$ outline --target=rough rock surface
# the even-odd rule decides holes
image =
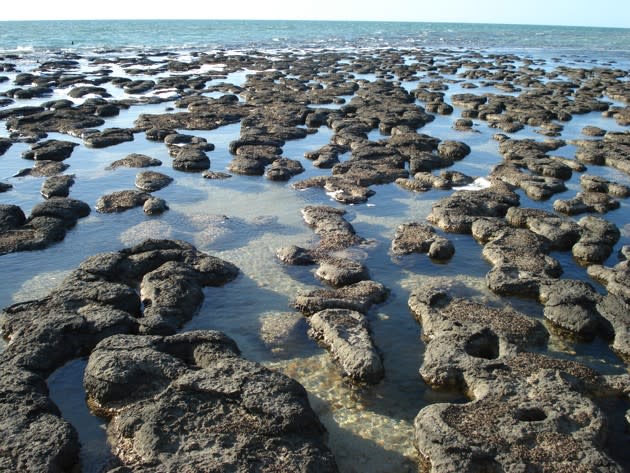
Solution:
[[[623,394],[618,387],[628,383],[627,375],[619,375],[619,381],[603,377],[591,369],[572,361],[558,360],[539,354],[522,351],[529,346],[546,342],[546,333],[540,323],[510,310],[492,309],[468,300],[452,299],[443,289],[423,287],[410,296],[409,305],[422,324],[428,343],[420,373],[425,381],[436,388],[455,388],[465,393],[472,401],[462,404],[434,404],[421,410],[415,421],[415,442],[425,468],[433,472],[490,471],[539,471],[562,472],[568,470],[584,472],[591,471],[622,472],[623,468],[609,457],[602,446],[606,440],[606,416],[591,398],[613,398]]]
[[[21,209],[14,205],[0,204],[0,254],[22,251],[28,251],[46,248],[55,242],[63,240],[67,230],[73,227],[79,218],[86,217],[90,212],[89,206],[83,202],[73,199],[58,197],[53,197],[33,207],[31,214],[27,219]]]
[[[342,287],[338,289],[318,289],[301,293],[296,298],[293,304],[294,307],[307,316],[326,309],[347,309],[363,313],[366,313],[373,304],[382,302],[386,299],[388,292],[386,288],[381,284],[374,281],[368,280],[358,282],[354,284]]]
[[[585,264],[601,263],[609,257],[612,252],[613,247],[620,238],[621,234],[616,225],[599,217],[591,216],[586,216],[579,220],[578,224],[581,228],[581,237],[572,248],[573,255],[578,262]]]
[[[125,190],[121,191],[117,191],[107,195],[100,197],[96,203],[96,210],[103,213],[109,213],[122,212],[133,208],[142,206],[151,197],[148,193],[135,190]]]
[[[476,191],[460,190],[434,204],[431,212],[427,218],[430,222],[448,232],[463,233],[470,233],[474,221],[481,217],[503,217],[509,208],[519,204],[519,196],[506,184],[494,181],[489,188]]]
[[[79,144],[73,142],[57,140],[47,140],[32,145],[30,150],[26,151],[22,154],[23,158],[39,161],[45,160],[48,161],[62,161],[70,157],[74,149]]]
[[[162,165],[162,161],[142,154],[136,153],[132,153],[124,158],[119,160],[114,161],[109,167],[109,169],[115,169],[120,167],[137,168],[141,168],[154,166],[158,166]]]
[[[173,178],[167,175],[158,172],[150,171],[143,171],[136,175],[135,183],[136,187],[142,191],[149,192],[153,192],[161,189],[169,185],[173,180]]]
[[[113,336],[101,342],[90,356],[84,379],[89,404],[97,413],[111,417],[108,434],[124,471],[147,472],[163,469],[170,471],[337,471],[334,459],[324,442],[325,430],[310,407],[305,390],[293,380],[240,357],[235,342],[219,332],[198,331],[165,337]]]
[[[43,182],[40,191],[43,197],[47,199],[54,197],[67,197],[69,194],[70,188],[75,182],[74,175],[63,175],[61,176],[54,176],[50,177]]]
[[[403,224],[398,226],[391,247],[393,255],[403,255],[413,253],[427,253],[432,258],[443,260],[449,259],[453,256],[455,249],[452,243],[447,239],[438,235],[430,225],[414,222]]]
[[[177,170],[189,172],[197,172],[206,170],[210,168],[210,161],[205,152],[197,148],[187,145],[177,149],[178,151],[172,163],[173,168]]]
[[[93,148],[103,148],[134,140],[133,130],[129,129],[113,128],[107,128],[102,131],[94,130],[88,131],[83,133],[83,139],[86,146]]]
[[[554,202],[553,207],[555,211],[570,215],[574,215],[582,213],[591,212],[605,213],[611,210],[617,209],[620,205],[619,201],[607,194],[602,192],[579,192],[574,198],[568,199],[559,199]]]
[[[314,314],[307,319],[310,327],[309,335],[328,349],[341,368],[343,373],[354,381],[364,382],[374,384],[383,378],[384,372],[380,356],[376,350],[369,334],[368,324],[364,315],[355,311],[344,309],[327,309]]]

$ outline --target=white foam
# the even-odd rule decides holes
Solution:
[[[480,190],[485,189],[491,186],[491,182],[487,179],[483,177],[479,177],[474,180],[471,184],[464,186],[457,187],[453,187],[454,190]]]

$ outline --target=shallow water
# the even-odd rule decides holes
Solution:
[[[481,256],[482,247],[468,235],[447,234],[457,248],[454,258],[446,264],[432,262],[426,255],[392,256],[389,248],[398,224],[425,220],[433,204],[451,191],[409,192],[395,185],[373,186],[376,194],[364,205],[344,206],[333,201],[320,188],[296,192],[289,183],[271,182],[261,177],[235,176],[225,180],[204,180],[200,175],[173,171],[165,145],[146,140],[143,134],[135,134],[135,141],[100,150],[78,146],[67,163],[77,180],[69,196],[94,205],[99,196],[116,190],[133,189],[137,169],[105,170],[111,162],[133,152],[146,154],[164,161],[158,170],[173,177],[175,182],[154,194],[167,200],[171,210],[158,217],[146,217],[140,208],[117,214],[92,214],[78,223],[61,242],[45,250],[1,256],[0,306],[43,296],[85,258],[101,251],[116,251],[150,237],[183,239],[238,266],[242,274],[223,288],[206,288],[204,305],[183,330],[218,329],[235,339],[245,356],[292,376],[306,387],[313,406],[329,431],[329,443],[343,472],[400,472],[417,470],[413,436],[413,419],[420,409],[430,403],[461,400],[460,396],[434,392],[424,384],[418,373],[424,350],[420,327],[407,308],[408,295],[419,285],[439,280],[456,281],[454,290],[468,297],[477,297],[493,304],[508,304],[537,318],[542,318],[542,307],[534,301],[495,296],[486,289],[485,276],[490,267]],[[275,260],[276,249],[292,244],[308,246],[317,241],[312,231],[303,223],[300,210],[316,203],[344,208],[358,235],[368,239],[368,244],[348,250],[369,268],[372,278],[386,285],[391,291],[389,299],[368,314],[375,343],[382,353],[387,377],[377,386],[358,388],[343,379],[327,353],[307,337],[305,320],[289,306],[298,291],[318,287],[313,267],[287,267]],[[66,418],[78,429],[83,446],[82,456],[85,472],[95,472],[108,458],[103,422],[88,413],[81,381],[85,360],[72,361],[49,377],[50,394]],[[476,133],[455,131],[452,124],[459,116],[458,108],[452,116],[440,116],[418,131],[440,138],[466,141],[473,153],[452,168],[479,177],[487,176],[492,166],[501,162],[493,130],[480,120],[474,120]],[[10,178],[17,170],[32,165],[19,157],[28,145],[16,144],[0,160],[0,178],[13,184],[14,190],[0,195],[0,203],[20,204],[26,214],[41,200],[39,189],[43,178]],[[582,361],[605,372],[625,372],[626,366],[612,353],[605,342],[576,343],[552,335],[547,352]],[[282,155],[301,161],[306,171],[294,180],[328,173],[314,167],[303,155],[328,143],[332,132],[324,127],[304,139],[287,142]],[[210,155],[212,171],[225,171],[231,157],[227,149],[229,142],[239,137],[239,123],[210,131],[185,131],[205,138],[217,147]],[[582,126],[593,125],[610,130],[624,130],[612,120],[591,112],[564,124],[563,138],[579,137]],[[630,242],[629,203],[622,200],[620,208],[605,215],[622,229],[622,237],[606,265],[617,263],[617,249]],[[130,127],[139,113],[160,113],[173,103],[133,106],[101,127]],[[566,191],[545,202],[535,202],[520,192],[522,207],[551,208],[554,199],[572,197],[579,189],[579,173],[574,173]],[[552,255],[561,261],[565,277],[589,280],[585,271],[566,252]],[[630,185],[630,177],[611,168],[590,166],[587,172]],[[242,85],[247,71],[239,71],[220,81]],[[542,139],[530,126],[512,136]],[[552,154],[573,157],[574,149],[569,145]],[[446,99],[465,90],[455,84],[446,91]],[[75,138],[53,133],[48,137],[80,142]],[[376,131],[370,134],[371,140],[388,139]],[[0,83],[0,92],[11,88],[11,82]],[[405,86],[413,90],[418,83],[411,81]],[[374,80],[375,75],[363,75],[361,79]]]

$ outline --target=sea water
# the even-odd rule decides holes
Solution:
[[[401,223],[425,220],[435,202],[450,192],[438,190],[415,194],[394,185],[372,186],[377,193],[363,205],[341,206],[319,189],[297,191],[288,183],[271,182],[261,177],[236,175],[224,181],[207,181],[198,175],[173,171],[166,147],[136,134],[134,141],[99,150],[77,147],[68,163],[77,180],[69,195],[93,205],[102,194],[132,188],[137,169],[105,170],[111,162],[135,151],[164,161],[159,170],[175,178],[172,184],[154,194],[167,200],[171,210],[158,217],[146,217],[140,208],[106,216],[95,212],[78,222],[62,242],[40,251],[0,255],[0,307],[45,295],[85,258],[101,251],[116,251],[151,237],[183,239],[238,266],[242,275],[222,288],[206,288],[204,305],[183,330],[218,329],[235,339],[245,356],[297,379],[308,390],[311,403],[329,431],[329,443],[343,472],[416,472],[412,422],[418,411],[429,403],[463,401],[457,394],[436,393],[423,383],[418,373],[424,350],[420,327],[407,308],[408,295],[422,283],[446,281],[458,295],[479,298],[493,305],[508,304],[540,319],[543,311],[536,301],[498,297],[486,290],[485,275],[491,266],[481,258],[482,247],[468,235],[445,234],[457,248],[454,258],[446,264],[432,262],[426,255],[392,256],[389,250],[396,227]],[[270,57],[281,51],[345,50],[351,55],[391,48],[429,48],[439,58],[446,54],[467,55],[469,51],[518,53],[522,57],[546,59],[540,67],[552,69],[560,65],[591,67],[610,65],[628,69],[630,29],[613,29],[527,26],[360,22],[223,21],[146,21],[0,22],[0,51],[25,72],[62,51],[80,55],[80,71],[93,70],[86,57],[124,57],[168,53],[171,57],[188,62],[193,52],[223,50],[233,54],[250,54],[253,49]],[[275,260],[275,251],[284,245],[312,245],[318,240],[301,219],[302,207],[323,204],[343,208],[355,229],[369,243],[347,251],[368,266],[372,278],[390,288],[390,297],[368,314],[374,340],[383,356],[386,378],[376,386],[359,388],[346,382],[328,354],[306,336],[306,322],[289,306],[298,291],[318,287],[311,267],[286,267]],[[49,379],[50,395],[81,436],[84,472],[96,472],[109,459],[103,421],[90,415],[85,404],[81,383],[85,360],[75,360],[55,372]],[[440,138],[465,141],[473,152],[452,169],[483,178],[502,159],[491,128],[477,120],[474,133],[453,130],[456,114],[438,117],[418,131]],[[17,143],[0,158],[0,177],[15,187],[0,196],[0,203],[19,204],[27,215],[40,200],[41,178],[11,178],[17,170],[31,165],[19,156],[29,146]],[[552,335],[547,351],[551,355],[580,360],[604,372],[621,372],[627,369],[604,342],[576,343]],[[306,171],[292,180],[328,173],[314,167],[303,155],[330,142],[331,130],[322,126],[316,133],[284,145],[283,156],[301,161]],[[217,147],[209,154],[213,171],[225,171],[231,159],[227,145],[240,135],[239,123],[208,131],[181,131],[206,138]],[[564,124],[563,138],[577,138],[583,125],[595,125],[611,131],[625,129],[596,113],[589,113]],[[173,102],[135,106],[108,120],[103,127],[131,127],[140,113],[163,113]],[[617,263],[616,250],[630,242],[629,205],[622,200],[620,208],[604,216],[618,225],[623,235],[606,265]],[[579,189],[579,174],[575,172],[567,191],[546,202],[534,202],[519,191],[522,206],[550,209],[554,198],[571,198]],[[592,281],[568,253],[553,254],[562,262],[565,277]],[[630,185],[630,177],[607,167],[589,166],[588,172]],[[242,85],[248,71],[237,71],[218,81]],[[512,136],[542,139],[530,126]],[[0,93],[13,87],[14,72],[2,72],[10,80],[0,84]],[[451,84],[444,99],[466,90]],[[571,157],[576,148],[567,146],[554,153]],[[105,85],[116,98],[126,98],[121,89]],[[52,133],[48,137],[82,142],[70,136]],[[412,91],[423,77],[402,84]],[[36,99],[16,101],[15,106],[38,103]],[[375,130],[369,139],[388,139]],[[489,86],[472,92],[500,92]],[[125,74],[121,67],[112,65],[116,76]],[[53,98],[64,98],[67,91],[57,90]],[[356,78],[375,80],[375,75],[366,74]],[[0,137],[9,133],[0,126]]]

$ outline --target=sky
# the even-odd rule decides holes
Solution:
[[[264,0],[190,0],[177,9],[156,0],[110,0],[99,2],[91,2],[84,0],[31,0],[25,4],[15,0],[4,0],[0,13],[0,20],[117,19],[256,19],[406,21],[488,23],[559,25],[619,27],[630,28],[630,0],[532,0],[511,1],[483,0]]]

